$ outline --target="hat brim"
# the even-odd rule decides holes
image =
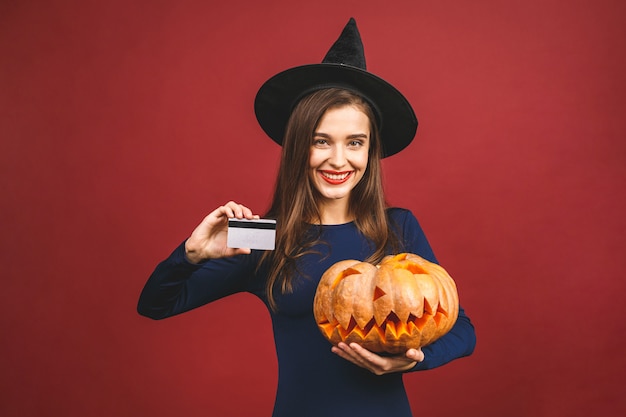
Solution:
[[[372,105],[377,117],[377,122],[382,142],[382,157],[388,157],[401,151],[410,144],[416,133],[418,122],[410,103],[396,88],[381,78],[355,67],[338,64],[324,63],[295,67],[277,74],[264,83],[259,90],[255,99],[255,114],[260,125],[267,135],[278,144],[282,145],[286,125],[294,107],[303,97],[317,90],[334,87],[347,89],[361,95]]]

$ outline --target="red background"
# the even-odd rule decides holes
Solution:
[[[251,105],[258,87],[272,74],[295,65],[319,62],[350,16],[356,17],[364,40],[369,69],[395,84],[412,101],[420,122],[416,141],[404,152],[383,162],[389,202],[415,211],[440,260],[457,281],[464,306],[477,327],[478,343],[474,356],[435,370],[405,376],[414,414],[446,416],[617,416],[626,413],[624,335],[626,128],[626,6],[620,0],[430,1],[264,1],[56,1],[0,2],[0,168],[2,236],[1,271],[0,415],[7,416],[231,416],[271,414],[276,382],[276,363],[268,314],[253,296],[237,295],[164,322],[154,322],[135,314],[137,295],[154,266],[182,241],[207,212],[233,198],[261,212],[267,208],[280,151],[257,126]]]

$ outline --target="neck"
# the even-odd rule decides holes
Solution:
[[[320,220],[319,218],[320,224],[326,224],[328,225],[348,223],[354,220],[354,216],[350,213],[349,213],[347,201],[342,199],[340,200],[336,200],[321,202],[319,204]]]

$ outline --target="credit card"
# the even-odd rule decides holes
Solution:
[[[247,248],[261,250],[275,250],[276,220],[268,219],[252,219],[254,220],[232,218],[228,220],[228,226],[227,247],[232,248]]]

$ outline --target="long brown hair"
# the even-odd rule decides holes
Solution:
[[[275,250],[266,252],[261,262],[270,261],[269,276],[266,289],[269,304],[272,309],[277,309],[273,293],[275,285],[279,282],[282,293],[292,292],[297,260],[310,250],[319,241],[306,235],[311,223],[318,223],[321,218],[317,202],[317,192],[309,176],[308,170],[310,149],[314,133],[323,115],[330,109],[346,106],[354,106],[365,113],[370,121],[370,142],[367,167],[363,177],[349,195],[349,210],[359,231],[374,244],[375,251],[366,261],[377,262],[382,259],[388,246],[396,247],[396,237],[390,230],[385,211],[387,207],[384,197],[381,168],[381,145],[374,112],[368,102],[360,96],[347,90],[336,88],[329,88],[314,92],[304,98],[295,106],[287,125],[282,150],[282,155],[273,198],[267,217],[278,219]]]

